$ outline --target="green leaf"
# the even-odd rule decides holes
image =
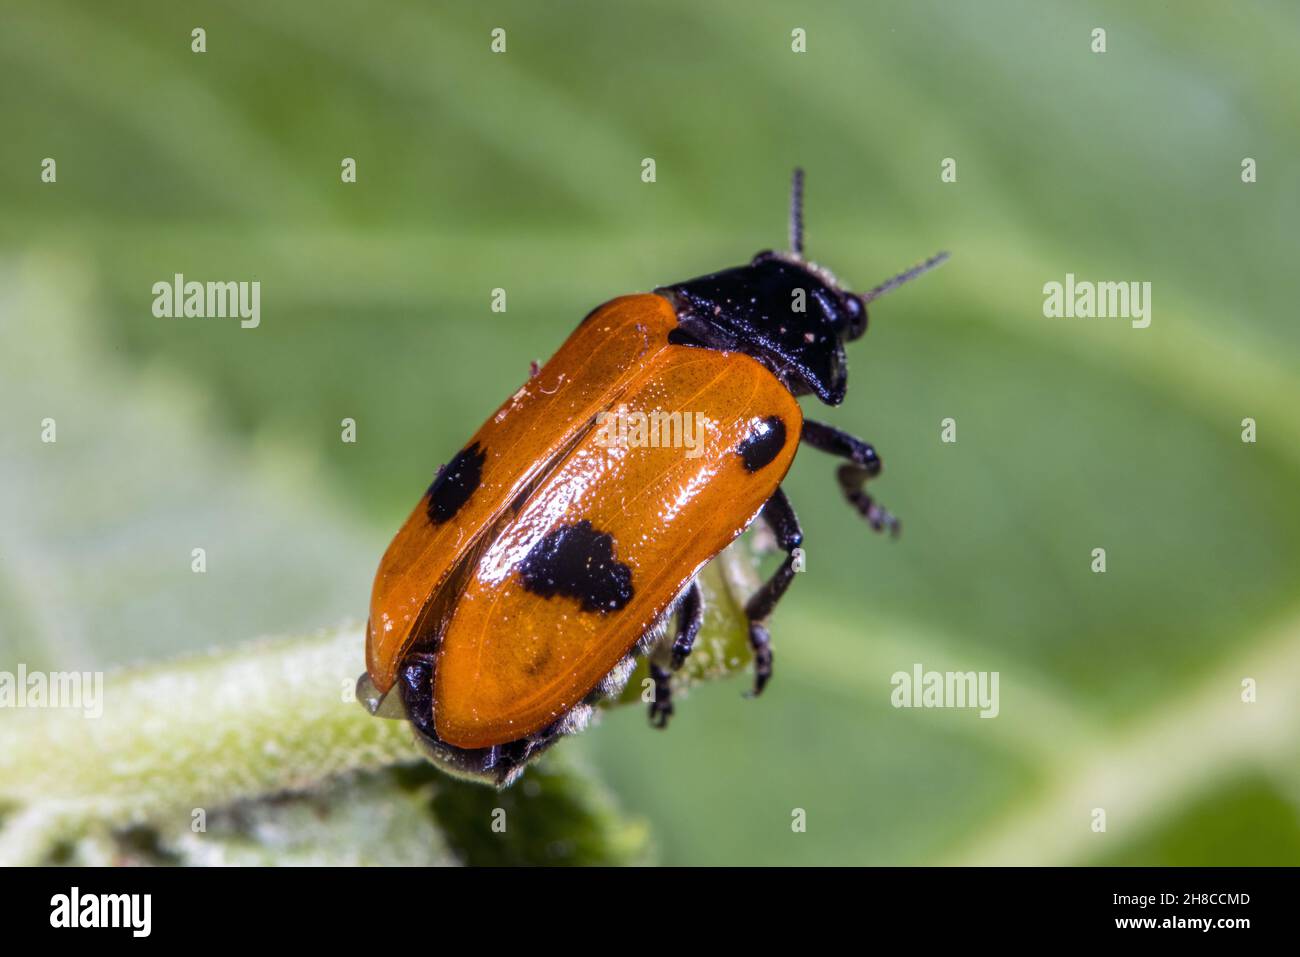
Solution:
[[[640,707],[621,708],[555,753],[598,770],[634,820],[647,820],[664,863],[1224,863],[1297,860],[1295,687],[1300,556],[1300,329],[1295,322],[1295,90],[1300,23],[1288,4],[1260,4],[1248,18],[1226,4],[1050,6],[1027,16],[1025,3],[820,4],[793,17],[786,4],[667,4],[610,15],[592,3],[553,8],[507,0],[492,15],[394,0],[312,16],[289,6],[236,0],[206,12],[210,52],[190,54],[191,14],[155,0],[121,11],[56,0],[8,15],[0,39],[0,167],[10,171],[0,229],[0,462],[0,667],[87,668],[154,662],[263,634],[303,635],[362,614],[377,556],[436,468],[595,304],[735,263],[783,240],[788,169],[806,166],[809,252],[861,288],[943,247],[955,254],[943,270],[872,305],[871,332],[851,350],[848,401],[816,415],[872,440],[886,464],[872,491],[905,522],[900,543],[875,540],[843,508],[828,460],[802,453],[785,484],[804,524],[808,564],[772,621],[777,674],[760,700],[742,700],[743,679],[685,687],[668,733],[648,732]],[[152,319],[149,286],[174,274],[264,282],[261,328]],[[892,709],[889,676],[918,662],[929,668],[1000,672],[1000,716]],[[1065,276],[1153,282],[1153,325],[1044,319],[1042,285]],[[58,186],[36,180],[43,156],[59,158]],[[491,55],[487,30],[507,26],[510,52]],[[57,447],[36,440],[43,417],[59,419]],[[189,572],[190,549],[208,547],[207,577]],[[356,446],[337,440],[344,415],[360,423]],[[338,182],[341,157],[358,159],[358,183]],[[509,312],[488,312],[494,287],[509,289]],[[1110,51],[1091,54],[1089,33],[1105,25]],[[808,30],[808,54],[789,51],[793,26]],[[939,442],[939,421],[957,419],[958,443]],[[958,160],[958,182],[938,181],[942,158]],[[1244,156],[1259,161],[1259,182],[1240,182]],[[639,182],[644,156],[657,159],[658,182]],[[1239,441],[1244,417],[1257,419],[1259,442]],[[1104,576],[1088,570],[1097,546],[1109,552]],[[730,634],[716,660],[745,659]],[[1109,812],[1104,835],[1088,827],[1097,806]],[[791,831],[792,810],[807,811],[807,831]]]

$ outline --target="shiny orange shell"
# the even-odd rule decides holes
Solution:
[[[366,667],[381,692],[391,687],[406,650],[431,627],[441,629],[434,681],[434,721],[439,738],[458,748],[478,748],[513,741],[543,729],[583,699],[657,621],[697,570],[744,530],[784,478],[797,448],[803,418],[796,400],[772,373],[747,355],[669,344],[667,336],[677,322],[670,302],[655,294],[616,298],[590,315],[547,364],[488,420],[467,445],[482,457],[478,483],[449,519],[433,524],[426,493],[383,556],[372,594]],[[617,601],[598,605],[529,577],[529,559],[576,528],[601,547],[589,561],[616,568],[628,585]],[[637,413],[673,424],[673,437],[647,443]],[[756,433],[768,436],[760,465],[739,451]],[[633,424],[626,434],[615,431],[620,418]],[[427,613],[437,598],[444,607],[435,617]],[[614,414],[597,424],[599,412]]]

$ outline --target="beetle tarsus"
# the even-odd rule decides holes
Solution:
[[[652,726],[661,729],[666,728],[668,720],[674,711],[670,680],[671,676],[669,671],[657,664],[651,663],[650,668],[651,677],[654,683],[654,699],[649,706],[649,719]]]
[[[749,642],[754,655],[754,683],[752,689],[745,695],[752,698],[760,695],[770,679],[773,671],[773,654],[770,642],[770,635],[765,625],[751,620],[749,627]]]
[[[821,451],[849,460],[837,469],[837,478],[845,498],[876,532],[888,532],[892,538],[897,538],[901,531],[901,522],[864,490],[865,483],[882,472],[882,462],[872,445],[836,428],[810,420],[804,420],[801,441]]]
[[[892,538],[897,538],[901,531],[901,522],[886,509],[875,501],[863,488],[866,478],[856,465],[843,465],[837,472],[838,479],[846,498],[867,521],[872,529],[877,532],[888,532]]]

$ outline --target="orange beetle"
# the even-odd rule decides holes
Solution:
[[[838,476],[846,498],[875,529],[897,531],[897,522],[862,489],[882,466],[872,446],[841,431],[804,419],[796,397],[810,393],[831,406],[843,401],[846,383],[844,343],[866,332],[867,302],[943,261],[943,253],[860,296],[843,290],[830,274],[802,258],[801,173],[796,169],[791,210],[791,253],[760,252],[748,265],[611,301],[589,314],[553,357],[498,409],[437,476],[386,550],[373,585],[361,697],[374,712],[408,717],[432,760],[452,773],[506,786],[557,737],[584,728],[596,701],[622,691],[638,654],[650,654],[655,691],[649,718],[662,728],[672,712],[669,674],[688,657],[704,616],[696,573],[761,515],[788,557],[745,606],[755,663],[755,695],[771,676],[772,654],[765,622],[794,575],[794,551],[803,541],[797,518],[780,486],[801,441],[845,459]]]

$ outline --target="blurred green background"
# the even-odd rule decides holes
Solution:
[[[1300,13],[1295,4],[942,2],[601,5],[597,3],[4,3],[0,4],[0,364],[4,417],[0,666],[88,667],[139,661],[363,616],[376,559],[436,469],[596,303],[741,262],[761,248],[784,246],[788,171],[806,167],[808,252],[862,289],[944,247],[950,264],[874,305],[870,332],[850,353],[850,396],[839,410],[805,410],[874,442],[887,465],[875,492],[906,526],[893,545],[858,524],[839,497],[830,459],[804,451],[786,483],[804,525],[809,562],[774,619],[777,675],[761,701],[742,700],[743,678],[695,689],[663,735],[629,707],[564,745],[597,769],[628,813],[646,819],[663,863],[1300,863],[1300,326],[1295,322]],[[929,668],[1000,672],[1001,715],[892,709],[889,676],[918,662]],[[151,284],[180,272],[192,279],[260,279],[262,324],[153,318]],[[1041,286],[1070,272],[1083,279],[1151,281],[1153,322],[1044,319]],[[208,547],[209,575],[189,574],[193,545]],[[57,446],[38,443],[42,417],[58,419]],[[339,442],[341,418],[357,419],[358,443]],[[58,184],[40,183],[42,158],[57,159]],[[507,53],[489,52],[491,28],[507,29]],[[342,157],[357,159],[358,182],[340,183]],[[508,312],[489,311],[492,288],[508,290]],[[1108,832],[1090,831],[1092,808],[1107,808]],[[1239,440],[1245,416],[1258,420],[1259,442]],[[957,420],[957,444],[939,442],[944,417]],[[1107,53],[1090,52],[1092,28],[1107,29]],[[1258,161],[1258,183],[1242,184],[1242,158]],[[958,160],[957,183],[939,181],[944,157]],[[207,29],[207,53],[190,52],[193,27]],[[1094,547],[1107,549],[1108,572],[1089,571]],[[1259,701],[1240,702],[1242,679],[1258,681]],[[640,181],[642,158],[657,160],[657,183]],[[793,28],[807,30],[807,53],[791,52]],[[807,833],[791,831],[792,809],[807,811]]]

